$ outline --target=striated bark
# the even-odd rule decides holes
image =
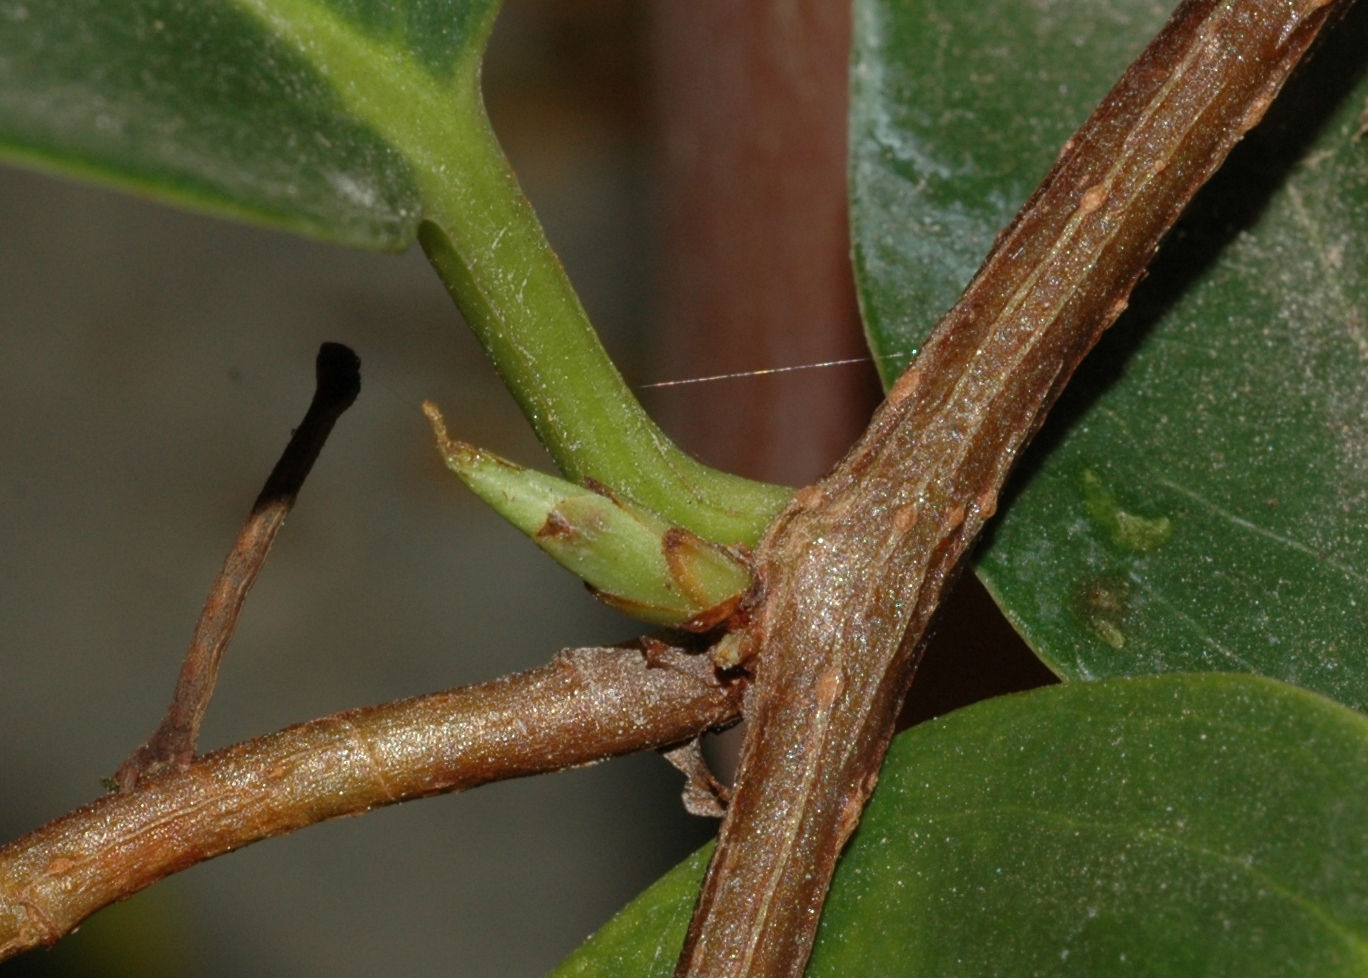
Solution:
[[[804,970],[834,865],[873,787],[930,618],[983,525],[992,515],[1011,466],[1088,350],[1119,315],[1166,231],[1244,133],[1255,125],[1335,7],[1325,0],[1187,0],[1065,148],[1052,171],[997,242],[984,265],[894,388],[857,445],[826,480],[801,491],[764,540],[756,556],[766,597],[752,632],[760,652],[736,792],[705,881],[676,974],[683,978],[798,977]]]
[[[798,976],[803,972],[832,870],[872,788],[931,615],[995,505],[1012,464],[1087,351],[1118,315],[1164,233],[1244,132],[1254,126],[1331,13],[1349,0],[1187,0],[1061,156],[852,451],[827,479],[798,493],[755,554],[764,594],[749,627],[758,658],[741,775],[676,973],[687,976]],[[707,661],[647,642],[647,651],[594,649],[565,652],[548,666],[491,683],[318,720],[211,754],[122,793],[107,796],[0,849],[0,959],[58,938],[92,912],[170,873],[260,839],[386,804],[684,741],[737,718],[739,689],[719,685]]]
[[[564,651],[546,666],[487,683],[322,718],[215,752],[128,791],[107,795],[0,849],[0,960],[33,947],[55,942],[95,911],[182,869],[252,843],[326,820],[424,796],[471,788],[488,782],[586,765],[614,756],[685,741],[737,719],[740,690],[717,682],[706,659],[653,644],[647,654],[635,649],[593,648]]]

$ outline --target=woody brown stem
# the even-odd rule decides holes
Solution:
[[[1257,122],[1332,10],[1345,4],[1267,0],[1188,0],[1075,138],[886,402],[857,446],[826,480],[799,493],[756,552],[765,596],[751,628],[760,655],[739,784],[697,907],[678,974],[694,976],[791,976],[804,969],[832,869],[871,791],[931,615],[995,504],[1010,467],[1087,351],[1117,316],[1166,230],[1244,132]],[[183,867],[262,838],[384,804],[681,741],[737,716],[735,692],[714,686],[708,666],[680,655],[644,657],[620,650],[581,650],[538,670],[486,685],[316,721],[210,755],[129,792],[108,796],[0,850],[0,958],[55,939],[93,911]]]
[[[548,665],[488,683],[326,717],[211,753],[130,792],[109,794],[0,849],[0,960],[38,945],[51,944],[103,906],[129,896],[166,875],[246,845],[326,820],[428,795],[467,789],[489,782],[590,764],[610,757],[686,741],[739,715],[739,689],[717,683],[707,659],[654,645],[649,659],[637,649],[594,648],[563,651]]]
[[[122,763],[115,776],[120,791],[126,791],[171,769],[185,769],[194,757],[198,734],[215,688],[222,655],[233,635],[245,597],[258,576],[276,536],[339,416],[354,402],[360,391],[359,360],[350,348],[336,343],[322,343],[316,359],[316,390],[308,410],[270,474],[209,593],[182,664],[169,710],[153,736]]]
[[[894,388],[859,443],[825,480],[800,492],[760,545],[757,560],[766,597],[753,631],[760,652],[738,782],[675,974],[689,978],[798,978],[804,970],[835,862],[872,791],[931,616],[996,504],[1009,470],[1083,357],[1121,312],[1165,232],[1246,131],[1255,126],[1336,5],[1320,0],[1187,0],[1065,148],[1050,174],[996,243],[984,265]]]

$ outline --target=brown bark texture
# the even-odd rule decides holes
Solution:
[[[937,329],[851,452],[824,481],[799,492],[755,554],[763,591],[748,628],[757,649],[741,773],[677,973],[695,976],[798,976],[803,971],[833,866],[872,788],[931,615],[996,502],[1011,466],[1085,353],[1118,315],[1168,227],[1245,131],[1254,126],[1330,14],[1349,0],[1188,0],[1066,148],[1048,178],[996,244],[964,296]],[[56,939],[96,909],[196,862],[315,822],[400,801],[685,741],[738,717],[740,688],[720,684],[707,660],[647,642],[644,650],[594,649],[565,652],[548,666],[483,685],[324,718],[205,756],[125,793],[109,795],[0,849],[0,958]]]
[[[1320,0],[1187,0],[1062,152],[1051,173],[995,244],[983,266],[890,393],[865,434],[830,476],[801,492],[768,533],[756,555],[765,597],[752,631],[758,657],[737,789],[723,825],[676,973],[689,978],[797,978],[804,970],[834,865],[872,790],[933,611],[989,517],[1012,465],[1085,354],[1117,318],[1168,228],[1245,132],[1257,123],[1336,5]]]
[[[0,849],[0,961],[35,946],[53,943],[102,906],[127,897],[167,875],[248,844],[326,820],[424,796],[470,788],[492,781],[586,765],[611,757],[690,740],[706,730],[733,722],[740,712],[740,691],[717,681],[706,658],[655,645],[647,653],[637,649],[593,648],[563,651],[549,665],[483,684],[326,717],[211,753],[127,792],[109,794]]]

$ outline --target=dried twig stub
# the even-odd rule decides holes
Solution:
[[[231,639],[245,598],[257,576],[274,540],[337,419],[354,402],[360,390],[360,361],[352,350],[338,343],[323,343],[316,358],[316,390],[310,406],[266,482],[241,530],[205,603],[178,677],[172,704],[157,731],[121,765],[115,777],[119,791],[127,791],[165,771],[186,768],[195,755],[197,736],[215,686],[222,655]]]

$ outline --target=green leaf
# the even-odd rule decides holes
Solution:
[[[645,414],[604,350],[489,128],[479,89],[479,61],[499,3],[491,0],[76,0],[61,3],[0,0],[0,157],[119,185],[185,205],[350,244],[403,250],[417,237],[540,438],[569,478],[605,483],[710,541],[752,545],[789,498],[791,491],[714,471],[679,450]]]
[[[250,0],[67,0],[61,3],[7,0],[0,7],[0,154],[11,160],[63,170],[203,209],[345,243],[398,250],[413,242],[420,217],[420,198],[412,166],[399,149],[356,114],[338,91],[350,79],[324,76],[281,29],[280,17],[317,25],[344,25],[394,63],[411,61],[442,79],[473,71],[495,4],[487,0],[409,0],[399,3],[353,0],[298,2]]]
[[[551,978],[669,978],[681,951],[697,894],[714,845],[710,842],[668,872],[598,931],[552,973]]]
[[[1004,515],[979,554],[978,571],[1018,629],[1052,668],[1068,679],[1173,671],[1246,671],[1286,679],[1363,709],[1368,703],[1368,464],[1368,143],[1362,139],[1368,14],[1361,5],[1339,26],[1197,201],[1164,247],[1125,315],[1084,364],[1015,477]],[[1148,0],[1001,0],[971,6],[939,0],[858,0],[852,121],[853,216],[859,284],[871,345],[890,378],[953,301],[1002,227],[1053,163],[1058,147],[1093,108],[1166,15]]]
[[[1368,721],[1314,694],[1265,679],[1228,674],[1133,678],[1062,686],[991,700],[896,737],[863,821],[837,869],[807,976],[877,975],[886,978],[1190,975],[1252,977],[1359,975],[1368,965]],[[552,978],[665,978],[672,974],[706,856],[706,849],[672,871],[564,962]]]

